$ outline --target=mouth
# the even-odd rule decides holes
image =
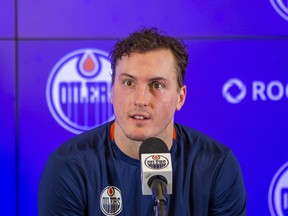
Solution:
[[[129,116],[132,117],[130,118],[137,120],[146,120],[150,119],[147,115],[139,114],[134,114]]]

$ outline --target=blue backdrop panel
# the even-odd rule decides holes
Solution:
[[[287,0],[219,1],[180,0],[138,1],[127,0],[121,1],[92,1],[20,0],[16,1],[0,0],[0,96],[1,118],[0,169],[5,177],[0,180],[1,186],[0,215],[16,215],[19,207],[19,216],[37,216],[37,190],[42,171],[49,154],[66,140],[76,135],[57,121],[47,101],[47,83],[56,66],[63,65],[73,60],[71,56],[73,52],[89,48],[94,48],[108,53],[116,38],[123,37],[143,25],[156,26],[167,33],[185,39],[189,46],[190,64],[187,73],[188,96],[183,109],[175,115],[177,122],[193,127],[209,135],[230,147],[237,157],[242,168],[248,196],[247,216],[264,215],[282,216],[284,211],[281,207],[288,211],[288,188],[287,126],[288,80],[287,68],[288,32],[288,9]],[[94,53],[84,58],[93,57]],[[97,115],[92,113],[96,120]],[[64,60],[67,55],[71,57]],[[68,73],[67,80],[71,77]],[[65,108],[64,102],[61,108]]]
[[[267,200],[269,185],[277,169],[287,160],[286,147],[288,140],[286,135],[287,127],[283,122],[287,121],[286,109],[287,101],[287,92],[282,92],[281,88],[286,89],[288,78],[286,72],[287,66],[285,52],[288,46],[288,42],[279,40],[270,41],[264,40],[254,40],[248,41],[238,40],[204,41],[188,41],[190,57],[190,63],[187,73],[186,82],[188,86],[188,95],[184,109],[177,113],[176,120],[181,123],[191,126],[211,136],[230,147],[238,158],[242,168],[248,196],[248,215],[269,215]],[[108,52],[115,41],[106,41],[24,41],[20,43],[19,99],[20,115],[20,156],[19,160],[20,168],[20,209],[21,215],[36,215],[37,191],[39,181],[42,170],[49,154],[63,142],[74,135],[59,125],[50,113],[45,96],[47,80],[53,68],[59,60],[73,51],[85,48],[96,48]],[[27,72],[31,76],[26,76]],[[276,115],[281,117],[275,118]]]
[[[190,65],[186,81],[188,88],[188,97],[182,111],[177,114],[177,120],[193,127],[215,138],[231,148],[238,158],[242,167],[248,196],[247,215],[269,215],[267,199],[270,182],[278,168],[287,161],[288,125],[287,126],[288,80],[287,68],[288,64],[286,51],[288,47],[288,41],[274,40],[225,40],[221,41],[189,41]]]
[[[0,105],[1,113],[0,111],[1,126],[0,135],[1,139],[0,146],[0,165],[1,175],[0,182],[1,186],[0,205],[0,215],[15,215],[16,209],[16,161],[15,152],[16,154],[15,145],[15,131],[15,85],[15,45],[13,41],[0,41],[0,86]]]
[[[65,141],[75,135],[60,126],[49,111],[46,99],[46,84],[53,68],[57,63],[61,59],[66,55],[78,49],[91,48],[96,48],[108,52],[115,41],[21,41],[19,45],[19,123],[20,127],[19,142],[19,173],[20,203],[20,215],[37,215],[37,194],[38,186],[42,170],[49,154]]]
[[[12,0],[6,1],[8,0],[0,0],[0,39],[2,38],[13,37],[15,32],[15,24],[14,26],[15,20],[15,8],[14,1]]]
[[[60,3],[56,0],[45,1],[25,0],[19,0],[19,36],[25,37],[114,37],[123,36],[142,25],[154,25],[159,27],[169,33],[181,37],[202,36],[269,35],[283,35],[288,33],[287,23],[274,9],[269,1],[258,0],[252,1],[247,0],[240,3],[236,1],[196,1],[182,0],[177,2],[164,0],[156,1],[151,0],[139,1],[130,0],[118,1],[71,1],[67,0]]]

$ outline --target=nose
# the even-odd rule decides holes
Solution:
[[[137,88],[135,90],[135,105],[138,106],[147,106],[149,102],[150,97],[150,93],[149,86],[137,86]]]

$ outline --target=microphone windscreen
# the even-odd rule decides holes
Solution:
[[[164,141],[160,139],[155,137],[150,137],[152,138],[146,138],[148,139],[144,140],[140,147],[139,152],[139,156],[140,158],[141,154],[160,153],[169,153],[168,147],[167,146]]]

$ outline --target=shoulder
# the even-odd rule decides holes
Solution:
[[[207,186],[210,185],[210,192],[211,214],[218,214],[230,211],[235,215],[244,215],[246,210],[246,195],[244,183],[240,166],[238,160],[229,148],[210,137],[196,130],[179,124],[175,124],[177,132],[177,148],[184,152],[183,155],[186,155],[185,159],[185,163],[190,160],[191,166],[193,165],[196,174],[198,175],[206,176],[201,179],[201,183],[205,182]],[[205,177],[209,176],[209,178]]]
[[[74,137],[70,139],[64,143],[57,149],[55,150],[54,155],[56,155],[64,159],[68,159],[82,154],[88,154],[92,152],[99,151],[107,146],[110,142],[110,127],[112,123],[113,122],[109,122],[91,130],[85,132]]]
[[[189,149],[193,148],[195,151],[209,154],[209,153],[217,155],[226,155],[230,150],[228,147],[219,142],[207,135],[192,128],[179,124],[175,124],[175,127],[177,131],[177,142],[184,146],[184,147]]]

